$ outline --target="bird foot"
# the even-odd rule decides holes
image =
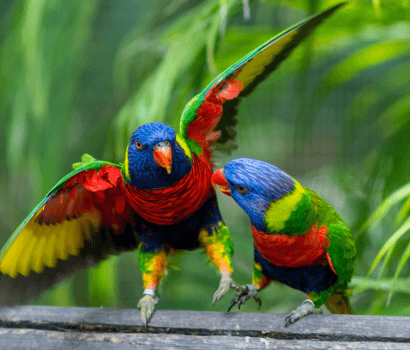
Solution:
[[[230,274],[226,273],[222,273],[221,281],[217,290],[214,294],[213,299],[213,305],[218,301],[232,288],[234,288],[230,285],[235,284]]]
[[[258,304],[260,309],[261,305],[261,299],[257,293],[258,289],[260,288],[255,285],[251,284],[241,286],[234,283],[232,283],[231,286],[233,288],[237,291],[237,295],[232,298],[230,306],[228,309],[228,313],[231,310],[234,305],[238,303],[238,309],[240,309],[240,306],[244,304],[245,302],[251,298],[253,298]]]
[[[285,327],[287,327],[291,324],[295,323],[298,320],[310,314],[321,314],[322,312],[321,308],[316,308],[314,304],[311,300],[307,299],[305,300],[304,300],[302,304],[290,313],[285,319]]]
[[[155,305],[158,303],[159,299],[158,297],[146,294],[139,301],[136,308],[140,309],[141,313],[141,319],[144,326],[147,327],[149,321],[154,312],[155,308]]]

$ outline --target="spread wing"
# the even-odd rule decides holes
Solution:
[[[121,170],[117,165],[96,160],[86,154],[82,163],[77,164],[77,169],[58,182],[40,203],[22,223],[7,242],[0,253],[0,305],[7,305],[21,303],[34,297],[60,280],[81,269],[94,265],[111,254],[138,248],[139,237],[135,230],[135,221],[134,212],[123,196],[121,188],[122,183]]]
[[[186,140],[193,151],[200,154],[204,153],[210,160],[212,155],[210,147],[214,146],[218,151],[228,152],[236,147],[234,140],[236,133],[235,129],[236,121],[237,107],[242,98],[250,94],[258,84],[268,77],[289,55],[318,25],[345,3],[341,3],[324,12],[313,16],[280,33],[251,52],[239,61],[227,69],[211,82],[204,91],[192,99],[185,108],[182,115],[180,125],[180,136]]]

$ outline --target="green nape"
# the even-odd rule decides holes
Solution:
[[[267,232],[272,233],[278,233],[290,235],[299,235],[304,234],[317,219],[317,214],[310,195],[306,191],[306,189],[294,180],[294,187],[293,191],[287,194],[282,198],[271,203],[266,212],[264,220],[267,228]]]
[[[297,207],[291,214],[290,218],[285,222],[285,226],[281,232],[282,233],[292,236],[293,235],[301,235],[305,233],[317,219],[317,213],[315,209],[310,196],[306,193],[304,193]]]

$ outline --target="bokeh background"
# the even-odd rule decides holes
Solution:
[[[130,134],[142,123],[160,121],[178,128],[180,114],[185,104],[219,73],[257,46],[294,23],[337,3],[329,0],[249,0],[250,16],[247,20],[248,2],[239,0],[77,0],[67,1],[45,0],[1,0],[0,6],[0,245],[4,243],[18,225],[56,182],[71,170],[71,166],[85,151],[100,159],[122,162]],[[237,141],[240,147],[228,157],[218,160],[220,167],[230,159],[243,156],[256,158],[275,164],[326,199],[350,226],[357,241],[359,258],[354,280],[352,301],[356,312],[363,314],[410,315],[409,243],[410,177],[410,4],[408,0],[352,0],[328,20],[240,105]],[[69,306],[135,307],[143,291],[136,251],[113,257],[94,268],[76,274],[35,300],[34,304]],[[226,311],[232,292],[213,308],[211,301],[219,282],[218,274],[199,250],[175,258],[160,290],[161,299],[157,309],[169,309]],[[222,213],[232,233],[235,247],[234,276],[239,283],[251,283],[253,249],[248,218],[230,198],[218,194]],[[304,295],[285,286],[273,285],[262,292],[263,305],[259,312],[289,312],[302,302]],[[252,300],[240,312],[258,312]]]

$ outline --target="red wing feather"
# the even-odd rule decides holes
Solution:
[[[75,219],[86,213],[93,213],[99,217],[100,224],[105,226],[114,228],[114,233],[118,234],[122,232],[125,224],[132,216],[132,208],[126,202],[121,187],[122,181],[120,169],[109,165],[97,170],[93,169],[82,172],[74,176],[58,191],[53,195],[49,199],[35,218],[35,222],[41,225],[57,224]]]
[[[214,143],[218,141],[221,136],[221,131],[215,131],[215,127],[218,125],[223,113],[223,109],[222,105],[228,100],[235,99],[243,88],[243,84],[239,81],[235,81],[234,79],[227,79],[221,83],[223,84],[217,84],[209,90],[209,91],[205,96],[205,100],[201,105],[196,112],[197,118],[188,125],[187,132],[187,138],[197,141],[201,146],[207,159],[211,160],[211,153],[210,146]]]

